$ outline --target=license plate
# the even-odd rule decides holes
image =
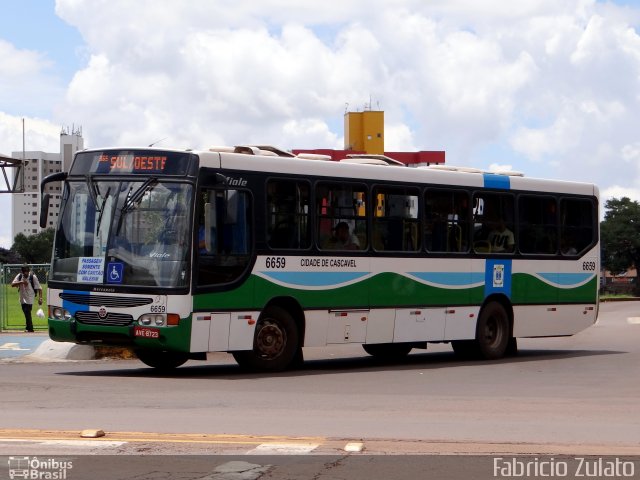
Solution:
[[[159,338],[161,332],[157,329],[144,327],[135,326],[134,329],[134,337],[151,338]]]

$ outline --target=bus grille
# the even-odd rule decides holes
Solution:
[[[78,311],[75,316],[78,322],[83,324],[96,325],[121,326],[128,326],[133,322],[133,318],[131,315],[118,313],[108,313],[105,318],[100,318],[97,312]]]
[[[102,306],[113,308],[128,308],[146,305],[153,303],[153,299],[145,297],[125,297],[98,295],[67,293],[61,293],[59,298],[79,305]]]

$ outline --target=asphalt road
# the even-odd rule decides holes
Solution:
[[[426,453],[623,454],[640,455],[640,381],[640,303],[636,302],[602,304],[598,324],[574,337],[520,340],[520,356],[493,362],[458,361],[447,345],[437,345],[427,351],[415,350],[403,363],[381,363],[366,355],[358,345],[305,350],[306,363],[301,370],[268,375],[243,374],[226,354],[212,354],[207,362],[190,362],[170,375],[159,375],[135,360],[119,360],[45,363],[29,361],[27,357],[0,360],[2,416],[0,432],[0,454],[49,452],[122,453],[175,453],[268,454],[276,453],[343,454],[347,444],[359,444],[368,453]],[[103,429],[108,435],[93,441],[80,440],[78,433],[85,429]],[[145,432],[137,438],[129,432]]]

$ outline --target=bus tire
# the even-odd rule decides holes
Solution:
[[[411,344],[403,343],[389,343],[385,344],[363,344],[362,346],[365,352],[374,357],[386,360],[397,360],[405,357],[409,354],[413,347]]]
[[[236,362],[244,369],[255,371],[282,371],[289,367],[297,357],[301,358],[298,328],[292,316],[283,308],[275,306],[269,306],[262,312],[256,326],[253,350],[232,352]]]
[[[484,359],[491,360],[501,358],[505,355],[511,337],[509,323],[509,317],[503,306],[497,302],[489,302],[481,311],[476,327],[476,343],[480,357]]]
[[[189,358],[188,354],[179,352],[172,352],[159,350],[145,349],[136,349],[135,353],[139,360],[148,366],[165,371],[174,369],[184,364]]]

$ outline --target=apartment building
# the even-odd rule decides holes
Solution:
[[[82,134],[80,129],[67,130],[63,129],[60,135],[60,153],[52,153],[38,151],[12,152],[12,158],[24,159],[24,193],[17,193],[12,195],[12,210],[11,215],[12,239],[20,232],[27,236],[38,233],[42,230],[39,225],[40,203],[40,183],[44,177],[50,174],[69,170],[75,152],[84,148]],[[61,183],[55,182],[46,187],[45,192],[51,195],[49,214],[46,228],[52,227],[56,225],[59,212],[62,190]]]

